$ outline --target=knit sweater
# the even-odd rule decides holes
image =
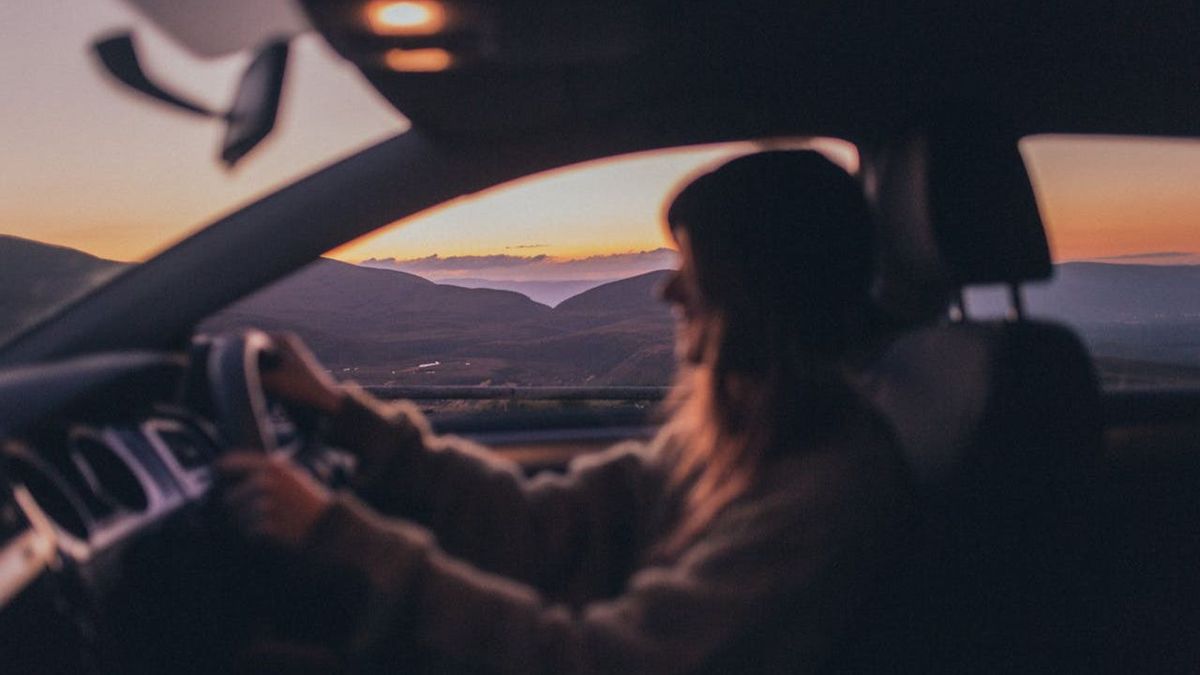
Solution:
[[[385,405],[361,393],[354,394],[334,420],[331,438],[363,458],[355,497],[339,494],[311,531],[305,549],[315,560],[362,579],[369,592],[359,612],[361,623],[352,651],[362,665],[384,672],[412,672],[434,663],[440,671],[453,664],[471,672],[542,673],[818,672],[844,628],[898,547],[912,506],[899,456],[882,427],[868,422],[835,443],[776,454],[747,492],[724,508],[692,543],[670,555],[655,554],[676,525],[684,496],[671,485],[664,442],[628,443],[573,461],[566,472],[525,477],[516,465],[462,439],[433,436],[421,414],[409,405]],[[411,653],[426,655],[418,665]]]

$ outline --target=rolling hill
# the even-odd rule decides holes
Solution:
[[[0,235],[0,343],[20,329],[37,321],[44,313],[70,301],[115,275],[128,265],[103,259],[70,248],[55,246],[7,235]]]
[[[658,297],[659,288],[665,283],[671,271],[659,270],[601,285],[563,301],[554,310],[559,313],[587,313],[591,314],[612,313],[620,313],[628,316],[641,315],[658,315],[664,313],[666,306]]]

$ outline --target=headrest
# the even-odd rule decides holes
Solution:
[[[912,132],[881,148],[867,187],[874,197],[883,227],[881,238],[884,265],[880,285],[882,302],[906,305],[944,305],[948,291],[968,285],[1021,282],[1048,278],[1052,272],[1049,249],[1030,180],[1018,148],[1019,137],[983,115],[962,114],[941,125]]]
[[[997,125],[973,121],[969,124],[949,125],[936,129],[928,136],[928,196],[932,227],[949,279],[958,286],[977,284],[1012,283],[1050,278],[1052,271],[1050,254],[1032,186],[1018,147],[1019,138]]]

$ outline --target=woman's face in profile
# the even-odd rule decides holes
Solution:
[[[696,364],[702,362],[706,349],[707,324],[695,261],[687,231],[677,227],[673,232],[678,246],[680,263],[678,269],[672,272],[660,292],[661,298],[671,305],[676,324],[676,357],[682,362]]]

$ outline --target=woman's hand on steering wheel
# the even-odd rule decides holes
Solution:
[[[327,415],[335,414],[340,408],[346,395],[298,336],[292,333],[272,334],[274,362],[271,367],[263,369],[261,378],[264,389],[273,396],[289,404],[306,407]]]
[[[317,521],[332,502],[331,492],[286,457],[279,455],[266,455],[259,451],[249,450],[234,450],[217,459],[215,467],[221,479],[221,500],[239,529],[249,537],[269,542],[293,550],[300,548]]]

